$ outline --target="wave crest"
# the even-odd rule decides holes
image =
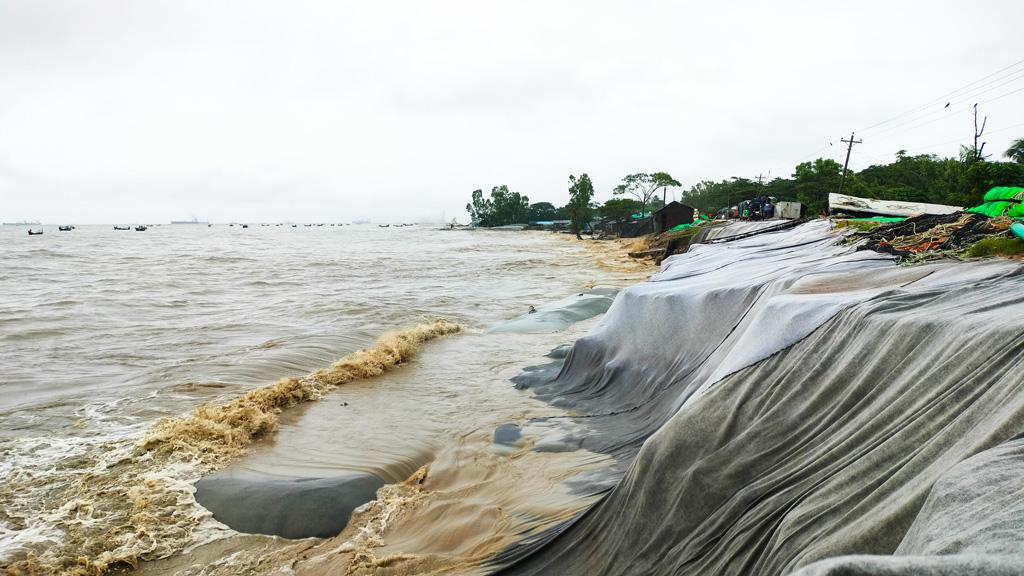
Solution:
[[[444,320],[439,320],[408,329],[386,333],[379,338],[372,347],[356,351],[336,362],[330,368],[320,369],[303,378],[283,378],[274,384],[251,391],[241,397],[221,405],[205,405],[197,408],[192,415],[181,418],[165,418],[158,421],[148,433],[140,446],[144,450],[174,451],[188,453],[212,464],[237,454],[262,434],[275,430],[278,424],[277,414],[283,409],[306,402],[320,399],[323,394],[338,386],[355,380],[376,377],[415,355],[423,343],[442,336],[460,332],[463,326]]]
[[[344,357],[329,368],[316,371],[303,378],[286,378],[219,405],[200,406],[190,416],[159,419],[138,442],[137,437],[102,444],[83,454],[69,456],[66,471],[56,476],[26,473],[8,476],[0,486],[0,520],[9,519],[8,525],[43,517],[47,526],[32,527],[25,532],[50,531],[48,536],[11,551],[14,556],[0,559],[0,572],[11,574],[56,573],[75,576],[100,574],[114,566],[137,566],[139,561],[166,557],[187,546],[206,513],[196,506],[191,483],[241,453],[259,435],[276,430],[279,412],[288,407],[317,399],[343,383],[379,375],[415,355],[422,343],[463,330],[459,324],[440,320],[383,335],[372,346]]]

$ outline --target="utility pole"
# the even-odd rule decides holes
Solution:
[[[841,176],[841,180],[839,186],[838,193],[841,194],[843,189],[847,172],[853,145],[862,143],[862,140],[854,140],[855,133],[851,132],[851,136],[849,140],[841,139],[841,142],[848,143],[848,149]]]

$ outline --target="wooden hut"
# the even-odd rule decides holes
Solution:
[[[698,216],[699,212],[694,208],[676,201],[672,201],[660,209],[653,212],[654,228],[655,233],[661,233],[681,224],[688,224],[693,222]]]

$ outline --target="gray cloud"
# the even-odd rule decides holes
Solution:
[[[1012,0],[965,5],[961,2],[860,2],[840,7],[818,2],[720,3],[574,1],[497,3],[479,2],[76,2],[0,0],[0,218],[78,222],[161,221],[193,214],[216,220],[293,220],[409,219],[432,215],[459,216],[471,190],[505,183],[535,199],[564,203],[567,174],[588,171],[604,200],[623,173],[665,169],[684,182],[766,172],[786,176],[796,162],[821,154],[837,158],[839,137],[916,106],[1022,58],[1016,40],[1024,6]],[[866,131],[852,163],[855,168],[890,159],[897,149],[952,155],[970,135],[970,118],[964,113],[911,129]],[[1024,132],[1023,91],[984,105],[992,132],[987,149],[998,152]],[[981,101],[1024,86],[1024,80],[980,96]]]

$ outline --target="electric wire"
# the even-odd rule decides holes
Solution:
[[[927,102],[912,109],[899,114],[858,130],[858,132],[864,132],[891,122],[908,115],[913,114],[930,106],[937,103],[941,103],[943,100],[954,96],[966,89],[1000,74],[1008,70],[1016,68],[1024,63],[1024,58],[981,78]],[[1002,77],[1003,78],[1016,74],[1021,70],[1015,70]]]

